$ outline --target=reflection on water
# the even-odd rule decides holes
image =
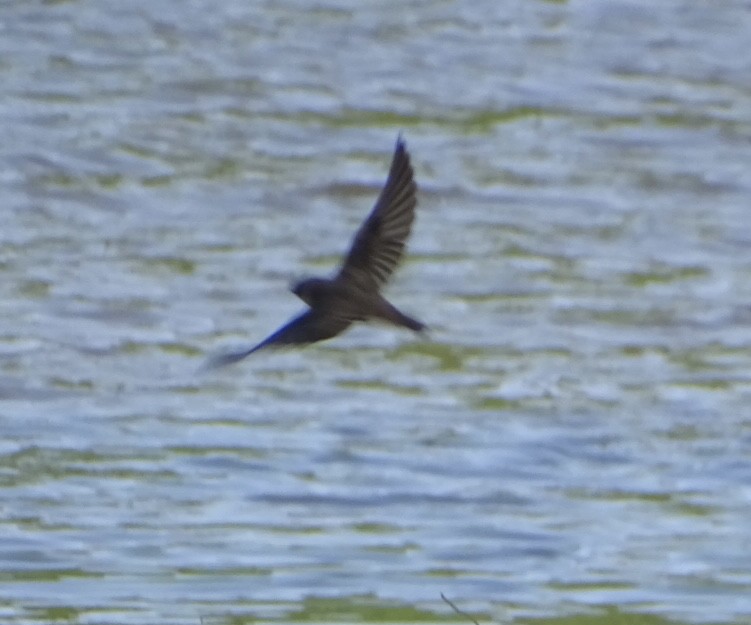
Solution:
[[[744,622],[751,610],[749,490],[751,466],[748,195],[751,190],[746,49],[751,17],[741,1],[710,5],[627,3],[419,3],[365,7],[288,2],[270,4],[10,2],[2,10],[2,172],[0,388],[0,612],[4,623],[169,623],[279,621],[466,621],[440,600],[441,591],[484,623],[594,612],[599,621],[627,622],[635,612],[683,622]],[[427,340],[381,326],[363,327],[308,350],[266,354],[210,376],[195,373],[209,352],[258,340],[301,307],[286,287],[292,278],[331,270],[376,194],[399,130],[411,146],[421,198],[408,258],[387,295],[433,328]]]

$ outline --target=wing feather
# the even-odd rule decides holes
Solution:
[[[222,367],[239,361],[259,350],[268,347],[278,348],[287,346],[308,344],[334,337],[348,328],[351,324],[352,320],[341,317],[321,314],[311,309],[293,319],[268,337],[256,345],[248,349],[219,355],[210,359],[206,366],[207,369]]]
[[[413,178],[414,174],[404,142],[400,137],[397,142],[388,177],[386,182],[372,211],[357,232],[339,274],[340,278],[374,283],[377,289],[385,284],[402,260],[406,244],[415,217],[416,197],[417,188]]]

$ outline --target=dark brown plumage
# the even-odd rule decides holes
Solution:
[[[358,231],[338,273],[333,279],[313,278],[304,280],[294,285],[293,290],[310,308],[252,348],[219,356],[211,362],[211,366],[220,366],[236,362],[263,348],[309,344],[331,338],[343,332],[354,322],[378,319],[419,332],[425,329],[424,324],[404,314],[386,300],[380,293],[381,287],[386,283],[401,261],[415,216],[416,198],[416,186],[408,153],[400,136],[397,143],[387,180],[373,209]]]

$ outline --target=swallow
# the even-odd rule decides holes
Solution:
[[[415,217],[416,197],[417,188],[408,152],[400,135],[397,141],[387,180],[372,210],[357,232],[338,272],[333,278],[307,278],[291,286],[291,291],[307,305],[308,309],[253,347],[215,357],[208,365],[213,368],[237,362],[262,349],[306,345],[333,338],[348,329],[355,322],[379,320],[420,333],[427,328],[423,323],[403,313],[381,295],[381,290],[401,262]]]

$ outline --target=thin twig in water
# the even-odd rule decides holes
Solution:
[[[449,599],[441,592],[440,595],[444,602],[448,604],[456,613],[466,618],[471,621],[475,625],[479,625],[478,621],[468,613],[464,611],[459,608]]]

